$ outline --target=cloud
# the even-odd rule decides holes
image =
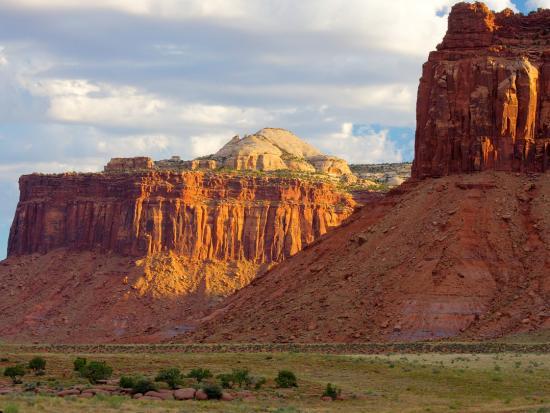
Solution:
[[[394,162],[401,162],[403,157],[401,152],[389,138],[389,133],[388,129],[383,129],[377,132],[373,129],[368,127],[357,128],[351,123],[343,123],[339,132],[331,134],[325,139],[320,141],[319,145],[329,152],[345,159],[350,163],[371,163]]]
[[[529,0],[527,3],[528,7],[535,8],[533,9],[540,8],[550,8],[550,0]]]
[[[183,122],[206,125],[232,124],[243,125],[253,125],[268,121],[273,118],[264,110],[256,108],[242,108],[234,106],[212,105],[197,103],[184,103],[158,96],[131,86],[119,86],[103,83],[93,83],[84,79],[49,79],[26,84],[28,90],[36,95],[48,98],[49,102],[49,108],[47,114],[56,121],[61,121],[100,125],[121,126],[129,126],[147,128],[161,128],[169,124],[176,125]]]

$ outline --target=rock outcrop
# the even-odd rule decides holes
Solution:
[[[447,35],[424,65],[417,98],[417,125],[413,177],[420,178],[487,170],[520,171],[546,171],[550,166],[550,10],[540,10],[527,15],[515,14],[508,9],[496,14],[481,3],[458,3],[451,10]]]
[[[348,165],[344,160],[334,157],[325,155],[287,130],[272,128],[265,128],[252,135],[248,135],[242,138],[235,136],[216,153],[208,157],[217,161],[218,166],[239,170],[253,170],[264,171],[287,170],[306,172],[316,172],[335,176],[352,175]]]

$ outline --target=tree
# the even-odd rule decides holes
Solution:
[[[171,389],[176,389],[178,385],[182,383],[183,377],[181,371],[177,368],[169,368],[167,369],[160,370],[156,377],[155,376],[155,381],[160,382],[166,382]]]
[[[200,383],[205,379],[212,377],[212,373],[209,369],[197,368],[192,370],[188,373],[187,377],[190,378],[194,378],[196,379],[198,383]]]
[[[87,359],[85,358],[78,357],[73,361],[74,371],[79,371],[79,373],[86,364],[87,364]]]
[[[35,375],[40,375],[44,374],[44,371],[46,366],[46,362],[44,358],[40,357],[35,357],[29,361],[28,368],[34,371]]]
[[[94,361],[89,362],[91,363],[86,364],[79,370],[82,376],[88,379],[92,384],[96,384],[99,380],[103,380],[107,379],[112,376],[113,369],[104,362]]]
[[[14,366],[8,367],[4,370],[4,376],[12,378],[11,379],[13,384],[17,384],[22,383],[21,377],[22,378],[26,373],[25,367],[23,364],[19,364]]]

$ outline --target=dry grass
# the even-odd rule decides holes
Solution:
[[[138,401],[118,396],[89,399],[48,397],[29,394],[0,397],[0,407],[5,413],[66,412],[178,412],[276,412],[280,413],[305,412],[486,412],[519,411],[550,412],[550,354],[445,354],[337,355],[301,353],[139,353],[121,352],[88,354],[70,353],[40,353],[48,362],[46,377],[25,376],[25,382],[40,381],[61,387],[83,381],[72,373],[72,361],[78,355],[97,360],[105,360],[114,367],[116,376],[139,373],[152,377],[161,367],[176,366],[186,371],[196,367],[210,368],[214,373],[228,372],[233,368],[249,368],[252,374],[269,378],[264,390],[257,392],[255,400],[224,402],[170,402]],[[298,375],[300,388],[291,390],[276,389],[273,380],[279,369],[291,369]],[[0,357],[9,359],[0,363],[1,367],[29,360],[38,353],[15,351],[9,347],[0,347]],[[339,402],[322,402],[320,396],[328,381],[342,389],[347,400]],[[8,384],[3,377],[2,384]]]

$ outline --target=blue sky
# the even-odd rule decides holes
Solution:
[[[159,159],[174,155],[190,158],[214,152],[235,134],[251,133],[264,127],[286,127],[324,151],[344,158],[353,163],[412,160],[416,90],[422,64],[445,33],[447,13],[455,0],[397,0],[382,2],[375,0],[289,0],[267,1],[245,0],[53,0],[0,0],[0,247],[0,258],[5,256],[7,237],[18,195],[17,180],[21,174],[33,172],[88,171],[100,170],[110,157],[144,155]],[[507,6],[525,12],[541,6],[549,7],[550,0],[490,0],[487,4],[497,11]]]

